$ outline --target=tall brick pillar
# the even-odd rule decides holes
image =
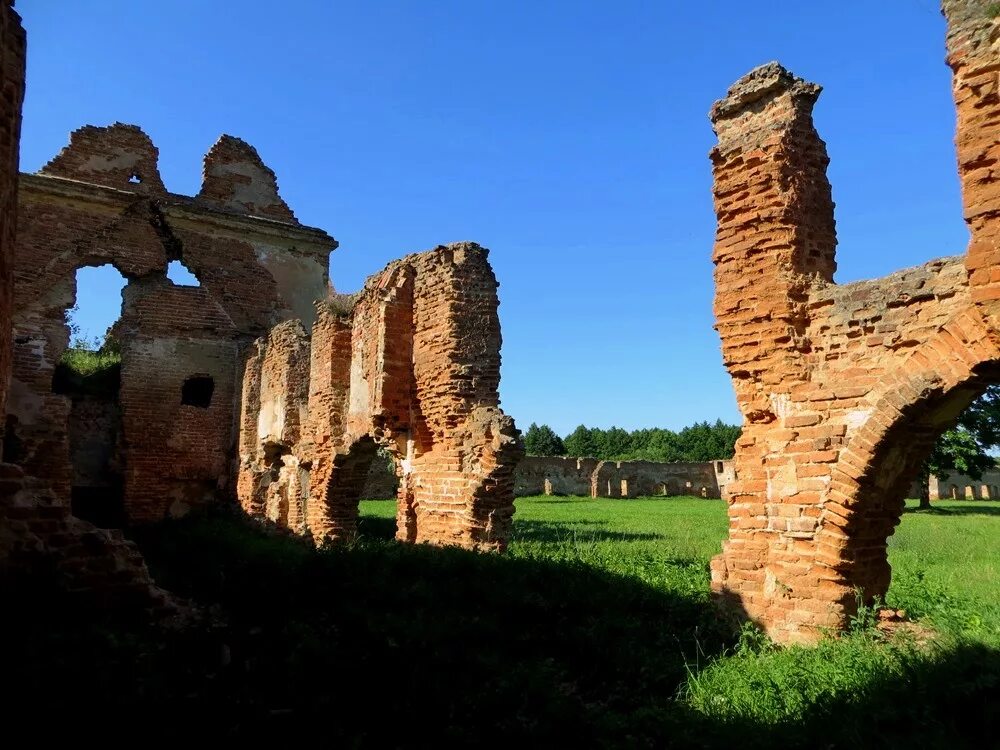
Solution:
[[[825,172],[829,160],[824,145],[813,126],[812,111],[821,87],[796,77],[774,62],[751,71],[732,86],[725,98],[714,105],[710,115],[719,143],[712,151],[715,205],[718,221],[714,254],[716,291],[714,309],[726,367],[731,374],[745,424],[736,455],[736,480],[730,486],[732,524],[725,554],[713,562],[713,581],[738,594],[749,612],[768,607],[775,574],[768,566],[781,565],[772,555],[788,528],[777,528],[764,505],[774,500],[768,491],[777,476],[791,489],[804,480],[799,501],[815,501],[815,483],[797,475],[797,455],[773,455],[769,440],[792,437],[792,429],[811,420],[786,414],[792,391],[808,380],[807,351],[808,296],[811,283],[832,281],[836,240],[831,191]],[[796,516],[788,521],[803,530],[816,520]],[[725,560],[737,560],[727,569]]]
[[[956,143],[965,217],[971,236],[966,260],[973,300],[984,313],[990,316],[994,333],[998,330],[997,316],[1000,297],[1000,178],[997,164],[1000,159],[1000,50],[1000,18],[990,10],[996,4],[978,0],[945,0],[943,7],[948,23],[948,63],[953,73],[953,92],[956,105],[957,123]]]

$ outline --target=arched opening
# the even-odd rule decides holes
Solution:
[[[399,471],[399,463],[392,450],[380,445],[370,463],[358,506],[358,536],[387,540],[397,537],[398,497],[400,488]]]
[[[113,329],[122,314],[122,296],[127,280],[113,265],[107,264],[97,267],[80,267],[75,274],[75,303],[64,312],[70,340],[53,373],[52,391],[71,400],[67,429],[72,472],[71,507],[74,514],[101,527],[119,527],[124,525],[122,470],[119,457],[119,440],[121,432],[121,414],[119,400],[121,377],[121,351]]]
[[[956,424],[962,414],[990,385],[1000,382],[1000,362],[991,360],[974,366],[949,383],[932,370],[914,373],[900,391],[911,394],[910,401],[901,407],[895,393],[876,403],[868,420],[869,424],[887,426],[879,431],[862,432],[853,440],[873,443],[872,458],[855,474],[849,462],[842,461],[832,476],[834,487],[858,486],[852,497],[840,490],[831,491],[831,498],[839,507],[840,521],[832,510],[824,511],[817,537],[819,545],[839,546],[839,562],[832,566],[846,585],[840,603],[846,616],[854,612],[857,605],[854,590],[862,591],[861,601],[866,604],[886,595],[891,581],[891,570],[888,558],[888,539],[901,520],[907,491],[922,469],[941,435]],[[952,485],[952,492],[959,500],[974,497],[973,487]]]
[[[401,469],[403,455],[399,443],[406,444],[401,436],[396,442],[378,441],[368,434],[354,441],[347,451],[335,454],[329,466],[325,494],[321,503],[315,504],[311,500],[308,512],[310,530],[314,537],[330,540],[350,540],[362,535],[381,538],[394,538],[414,541],[416,533],[416,520],[411,488],[406,487]],[[395,491],[394,497],[368,498],[369,494],[390,495],[390,489]]]

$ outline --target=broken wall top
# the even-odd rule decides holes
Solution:
[[[285,201],[279,196],[275,174],[260,158],[255,148],[241,139],[228,135],[222,135],[205,156],[202,187],[197,197],[197,202],[217,208],[291,222],[298,223]]]
[[[135,125],[116,123],[106,127],[87,125],[72,132],[68,145],[38,171],[37,175],[67,179],[222,212],[301,226],[279,193],[275,174],[261,159],[255,148],[240,138],[223,134],[204,157],[202,187],[196,197],[168,193],[158,170],[158,150],[148,135]],[[328,237],[334,249],[337,243]]]
[[[70,135],[70,143],[39,171],[41,175],[60,177],[148,195],[166,195],[166,190],[158,170],[158,150],[149,137],[139,127],[116,122],[109,127],[83,126]]]

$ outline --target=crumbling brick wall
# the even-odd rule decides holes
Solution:
[[[245,348],[272,325],[295,316],[312,325],[315,301],[326,294],[328,253],[337,243],[323,231],[300,225],[278,194],[275,178],[250,145],[230,136],[222,136],[205,157],[203,190],[194,198],[168,193],[157,170],[158,149],[138,127],[118,124],[107,127],[86,126],[72,133],[69,145],[36,174],[22,174],[18,200],[20,218],[14,256],[14,372],[7,407],[9,431],[17,451],[7,452],[32,475],[49,478],[56,498],[69,499],[74,478],[68,438],[70,399],[53,391],[53,373],[70,337],[63,313],[75,302],[75,273],[81,266],[113,265],[129,281],[123,292],[123,316],[114,329],[122,350],[120,458],[127,516],[132,521],[153,521],[220,496],[233,496],[238,384]],[[176,287],[166,276],[168,262],[180,259],[201,283],[199,287]],[[211,395],[205,405],[184,404],[184,392],[192,380],[210,381]]]
[[[371,278],[349,308],[336,302],[320,304],[310,339],[296,322],[279,325],[259,342],[245,369],[241,423],[239,493],[241,505],[250,514],[312,537],[317,543],[350,538],[356,533],[357,505],[379,445],[390,452],[399,471],[397,538],[403,541],[453,545],[481,549],[503,549],[509,535],[513,505],[514,467],[522,451],[513,421],[499,409],[500,328],[497,313],[497,283],[483,248],[470,243],[459,243],[397,260]]]
[[[711,152],[718,226],[714,253],[716,326],[745,423],[735,457],[736,480],[730,485],[730,537],[712,565],[713,588],[780,640],[813,640],[824,630],[843,627],[856,607],[856,588],[867,603],[886,592],[890,578],[885,542],[899,520],[905,493],[938,436],[989,383],[1000,378],[996,300],[1000,298],[1000,192],[995,175],[1000,104],[996,82],[998,19],[988,13],[988,2],[949,0],[943,5],[949,23],[948,48],[958,114],[958,155],[967,220],[972,236],[967,256],[942,259],[877,280],[839,286],[833,283],[835,232],[825,146],[813,127],[812,109],[820,90],[773,63],[756,69],[736,83],[710,113],[719,144]]]
[[[117,531],[105,531],[71,515],[66,498],[55,494],[49,481],[26,475],[23,469],[9,461],[18,446],[6,442],[0,467],[0,588],[20,584],[29,575],[33,584],[53,585],[103,609],[124,607],[143,610],[156,617],[178,614],[179,603],[154,585],[137,548]],[[0,1],[0,83],[3,89],[0,99],[0,414],[3,410],[12,363],[12,311],[13,298],[15,228],[17,224],[18,149],[24,76],[25,35],[11,0]]]
[[[26,38],[18,15],[13,11],[12,2],[4,1],[0,7],[0,415],[4,414],[11,362],[12,341],[11,328],[14,243],[16,228],[16,213],[21,115],[24,85]],[[3,447],[3,430],[0,424],[0,452]]]

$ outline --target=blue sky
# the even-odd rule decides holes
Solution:
[[[282,195],[302,222],[324,228],[341,242],[331,259],[331,276],[339,291],[353,291],[392,258],[450,241],[473,240],[489,248],[499,280],[504,341],[503,406],[522,425],[545,421],[564,434],[577,425],[680,428],[699,419],[740,421],[711,319],[713,215],[711,197],[709,106],[746,70],[773,59],[825,88],[816,110],[817,126],[828,145],[840,243],[838,282],[877,276],[966,248],[953,146],[954,117],[943,45],[944,25],[934,0],[846,1],[834,3],[510,0],[212,2],[183,0],[155,4],[130,0],[18,0],[30,40],[21,169],[34,172],[66,144],[69,132],[82,124],[136,123],[149,133],[160,150],[160,171],[169,190],[193,195],[199,188],[202,156],[223,131],[249,140],[277,174]],[[118,282],[93,271],[81,282],[81,327],[96,336],[118,315]]]

